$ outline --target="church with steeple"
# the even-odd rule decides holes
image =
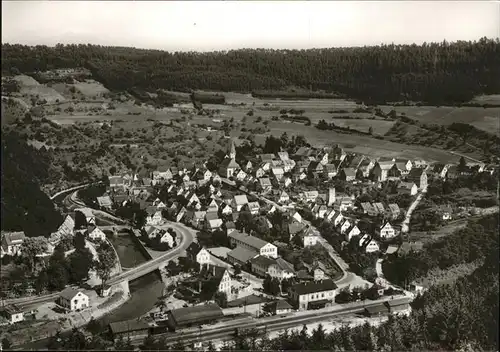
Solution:
[[[234,142],[234,141],[231,137],[228,147],[228,152],[226,156],[226,158],[229,157],[231,159],[236,159],[236,150]]]
[[[219,175],[222,177],[228,178],[232,177],[235,173],[240,167],[236,162],[236,149],[235,144],[233,139],[231,137],[228,147],[227,153],[225,158],[221,164],[220,168],[219,169]]]

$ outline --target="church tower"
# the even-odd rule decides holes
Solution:
[[[228,150],[228,155],[230,159],[235,159],[236,157],[236,150],[234,142],[233,138],[232,140],[231,138],[230,143]]]

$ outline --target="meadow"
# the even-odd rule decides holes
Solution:
[[[466,123],[484,131],[500,135],[500,108],[464,107],[452,107],[414,106],[399,106],[395,107],[389,106],[381,106],[381,109],[386,113],[393,109],[399,114],[405,113],[407,117],[417,120],[423,123],[429,124],[448,125],[454,122]]]
[[[146,104],[137,105],[133,97],[124,93],[111,99],[108,91],[101,83],[91,80],[71,84],[59,83],[44,85],[27,76],[17,76],[16,80],[21,83],[24,101],[29,100],[36,93],[49,98],[45,108],[48,118],[60,124],[112,121],[124,130],[140,130],[144,128],[150,132],[154,121],[169,123],[173,120],[186,130],[190,130],[192,125],[206,125],[218,129],[225,121],[232,120],[232,136],[251,133],[255,134],[256,142],[264,141],[267,135],[280,136],[284,131],[289,135],[303,135],[313,145],[339,144],[349,151],[369,155],[373,157],[388,156],[405,156],[443,162],[448,162],[457,159],[456,155],[441,149],[416,145],[407,145],[358,134],[319,130],[314,126],[322,119],[337,126],[367,132],[371,128],[374,136],[384,136],[396,122],[376,115],[370,112],[354,112],[359,106],[353,101],[341,99],[305,99],[299,100],[263,99],[255,98],[251,94],[211,92],[203,91],[207,93],[224,94],[227,104],[203,104],[203,109],[209,113],[199,114],[190,103],[183,102],[168,108],[155,108]],[[498,127],[500,108],[409,106],[380,106],[381,110],[386,113],[392,110],[425,123],[446,125],[455,122],[465,122],[484,130],[498,133]],[[279,117],[285,112],[290,116],[294,116],[290,109],[302,111],[302,115],[310,119],[311,125],[283,120]],[[209,142],[205,138],[210,134],[215,137],[215,133],[199,130],[197,138],[202,138],[204,144]],[[187,93],[164,91],[169,94],[187,99]],[[469,155],[473,157],[478,157],[477,153]]]

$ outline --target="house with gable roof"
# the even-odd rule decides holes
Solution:
[[[388,205],[387,215],[391,218],[393,219],[397,219],[400,216],[401,212],[400,208],[399,207],[396,203],[392,203]]]
[[[347,182],[351,182],[356,180],[356,170],[352,168],[343,168],[340,173],[338,178]]]
[[[248,210],[252,215],[256,215],[259,213],[260,207],[259,202],[255,201],[257,202],[248,202],[246,205],[246,207]]]
[[[376,229],[376,233],[381,237],[379,238],[388,239],[396,237],[397,234],[395,229],[394,228],[390,223],[391,222],[387,222],[383,224],[383,225]]]
[[[321,308],[326,306],[330,306],[334,303],[337,286],[334,281],[330,279],[322,280],[310,282],[304,282],[296,284],[289,288],[289,295],[290,303],[296,308],[300,310],[304,310],[317,308]]]
[[[160,225],[163,221],[162,211],[153,206],[150,206],[146,208],[146,224],[149,225]]]
[[[210,213],[206,213],[205,216],[205,227],[207,230],[212,232],[220,228],[222,228],[221,227],[223,223],[222,219],[219,218],[217,212],[212,212]]]
[[[391,170],[394,164],[394,160],[378,160],[371,171],[372,180],[380,182],[386,181],[389,175],[389,170]]]
[[[85,234],[85,236],[93,240],[97,240],[104,241],[106,240],[106,236],[104,232],[95,225],[92,224],[87,227],[87,229],[84,234]]]
[[[293,277],[295,276],[295,271],[293,265],[280,257],[276,258],[272,258],[260,255],[250,260],[252,272],[259,276],[264,277],[269,274],[272,278],[276,278],[281,281],[281,280]]]
[[[68,309],[71,311],[75,311],[81,309],[87,308],[90,306],[89,297],[80,290],[69,287],[62,291],[59,295],[58,303],[63,307]]]
[[[231,277],[227,268],[222,267],[211,264],[205,264],[200,267],[200,271],[197,275],[196,280],[199,286],[199,291],[202,291],[202,286],[209,282],[213,282],[214,284],[207,287],[214,287],[213,295],[217,292],[221,292],[225,293],[227,297],[230,297],[232,285],[232,281]]]
[[[356,236],[360,235],[361,232],[360,231],[358,227],[354,224],[346,231],[345,232],[345,237],[346,241],[350,242],[353,237]]]
[[[235,195],[233,199],[231,204],[233,209],[234,209],[239,212],[240,211],[241,211],[243,207],[249,203],[247,196],[244,194],[242,195]]]
[[[232,247],[240,247],[253,252],[257,255],[261,255],[270,257],[277,258],[277,247],[259,238],[237,231],[232,231],[228,236],[230,243]]]
[[[2,252],[2,256],[7,255],[13,256],[16,255],[20,255],[22,246],[26,237],[23,231],[19,232],[15,232],[3,233],[2,236],[1,246]]]
[[[218,171],[220,176],[226,178],[231,178],[240,167],[239,166],[236,162],[235,159],[227,158],[225,159],[224,159],[220,166]]]
[[[427,188],[427,180],[428,182],[427,174],[424,168],[413,168],[408,175],[407,180],[416,184],[419,190]]]
[[[417,194],[418,193],[418,189],[417,185],[413,182],[400,182],[397,187],[397,192],[400,194],[408,194],[412,196]]]

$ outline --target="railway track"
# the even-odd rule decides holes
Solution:
[[[265,328],[269,332],[273,332],[302,325],[308,323],[325,321],[334,317],[353,314],[362,312],[366,307],[375,307],[383,305],[388,299],[385,300],[366,304],[360,304],[354,307],[347,307],[328,312],[317,311],[309,314],[299,315],[276,316],[255,320],[244,321],[227,326],[208,329],[205,325],[201,331],[195,331],[158,334],[154,337],[164,337],[167,344],[171,345],[180,342],[187,344],[194,342],[204,341],[218,339],[232,338],[236,328]],[[142,337],[131,340],[135,344],[140,344]],[[411,303],[411,298],[407,296],[407,303]]]

